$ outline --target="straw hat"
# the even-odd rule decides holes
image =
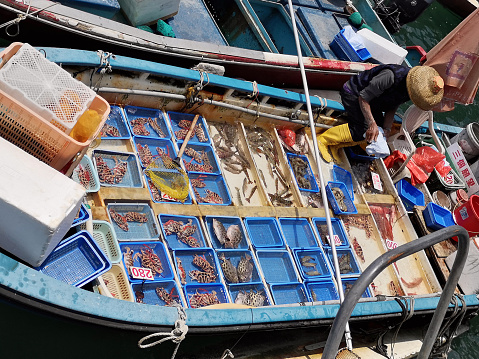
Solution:
[[[409,72],[406,79],[406,84],[409,96],[414,104],[421,109],[426,111],[430,110],[441,101],[444,93],[444,82],[442,78],[436,70],[429,66],[414,66]]]

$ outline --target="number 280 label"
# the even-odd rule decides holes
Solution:
[[[147,268],[139,267],[130,267],[131,275],[134,279],[150,280],[154,280],[151,269]]]

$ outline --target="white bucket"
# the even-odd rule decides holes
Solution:
[[[464,129],[458,134],[451,139],[451,143],[458,143],[462,150],[466,159],[466,160],[470,160],[475,158],[475,157],[479,156],[479,123],[474,122],[467,125],[465,129]]]

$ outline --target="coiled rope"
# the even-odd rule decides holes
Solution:
[[[169,340],[177,344],[173,352],[171,359],[174,359],[177,353],[180,344],[185,338],[188,331],[188,326],[186,325],[186,321],[187,317],[184,309],[181,305],[176,305],[178,313],[178,318],[175,322],[175,328],[170,332],[160,332],[151,334],[146,336],[142,338],[138,341],[138,346],[142,349],[151,347],[162,343]],[[161,337],[164,336],[164,338],[158,340],[150,343],[142,344],[152,338]]]
[[[4,27],[5,27],[5,32],[8,36],[13,37],[19,35],[20,31],[20,27],[19,25],[21,21],[26,19],[29,15],[30,16],[34,15],[48,8],[57,4],[58,3],[53,3],[41,9],[39,9],[31,13],[30,14],[31,3],[29,2],[27,10],[26,10],[25,14],[17,14],[17,18],[6,22],[0,25],[0,29]],[[10,33],[9,31],[10,27],[14,26],[15,24],[16,26],[16,32],[14,33]]]

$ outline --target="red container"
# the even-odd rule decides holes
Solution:
[[[456,223],[464,228],[468,231],[470,238],[479,234],[479,195],[472,195],[469,200],[454,210],[454,215]]]

